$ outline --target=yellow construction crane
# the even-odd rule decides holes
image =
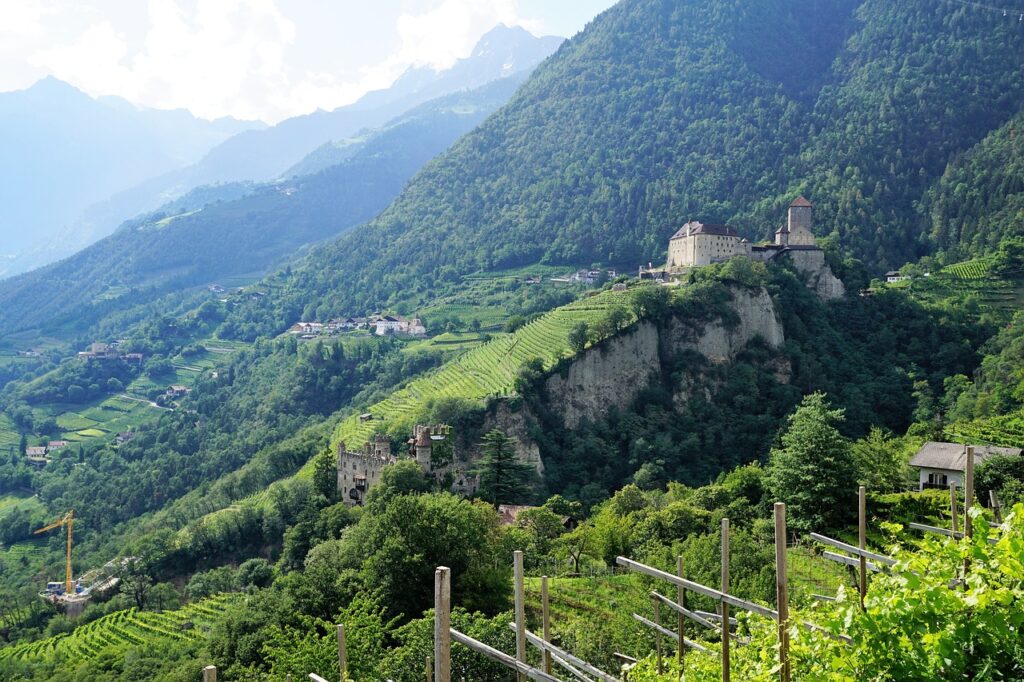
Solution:
[[[66,525],[67,527],[65,595],[72,596],[75,594],[74,585],[72,577],[72,546],[73,530],[74,510],[70,510],[63,518],[33,532],[38,534]]]

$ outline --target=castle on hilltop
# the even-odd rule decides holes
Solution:
[[[698,221],[688,222],[669,239],[667,269],[670,273],[693,267],[699,267],[728,260],[736,256],[745,256],[757,261],[769,261],[784,252],[800,250],[805,251],[820,251],[812,231],[813,223],[812,204],[801,195],[788,208],[787,222],[775,232],[773,243],[754,245],[740,235],[732,226],[721,224],[705,224]]]
[[[451,427],[446,425],[417,425],[407,442],[409,458],[417,462],[424,473],[431,477],[436,484],[449,487],[453,493],[468,495],[475,493],[479,486],[479,477],[456,465],[454,454],[454,436]],[[337,489],[343,500],[349,506],[362,505],[370,488],[379,482],[384,467],[398,462],[399,458],[391,452],[391,440],[384,434],[376,434],[372,440],[365,442],[361,450],[353,452],[348,451],[344,442],[338,443],[336,464],[337,474]]]

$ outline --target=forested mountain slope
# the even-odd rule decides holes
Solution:
[[[262,271],[292,254],[298,247],[335,235],[377,214],[403,187],[409,178],[423,165],[509,99],[526,76],[520,73],[471,91],[456,93],[417,107],[380,130],[369,133],[349,147],[343,161],[317,173],[283,182],[256,186],[227,185],[194,192],[192,201],[175,202],[154,214],[127,223],[115,233],[67,260],[0,283],[0,334],[39,326],[51,330],[68,324],[62,333],[83,331],[104,316],[175,289],[218,281],[235,275]],[[241,193],[249,194],[234,200],[218,200]],[[204,196],[212,200],[204,208]]]
[[[317,296],[340,311],[381,304],[413,279],[419,287],[444,286],[462,272],[537,262],[584,264],[596,261],[630,264],[662,260],[667,237],[687,218],[731,222],[752,238],[765,238],[782,205],[799,190],[816,202],[820,236],[835,230],[842,244],[876,271],[917,257],[931,248],[917,203],[952,155],[967,150],[1022,109],[1024,95],[1018,69],[1024,33],[997,14],[936,0],[793,2],[625,0],[603,14],[538,69],[510,104],[419,174],[402,195],[368,227],[324,249],[291,282],[298,301]]]
[[[940,179],[925,197],[923,212],[929,220],[930,234],[937,247],[946,252],[948,260],[955,261],[974,255],[993,251],[1003,238],[1024,235],[1024,111],[970,150],[954,159]]]

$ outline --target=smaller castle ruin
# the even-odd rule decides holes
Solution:
[[[454,494],[473,495],[479,487],[479,477],[471,473],[467,467],[456,460],[454,433],[449,425],[417,425],[407,442],[408,450],[407,458],[417,462],[423,471],[436,485],[450,489]],[[359,451],[348,451],[344,442],[337,444],[337,489],[344,502],[350,506],[358,506],[364,504],[368,491],[379,482],[384,467],[398,462],[400,458],[391,452],[391,440],[385,434],[377,434],[372,441],[367,441]]]

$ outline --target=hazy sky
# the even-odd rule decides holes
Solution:
[[[330,109],[351,102],[366,91],[387,86],[408,66],[425,64],[441,68],[468,54],[479,37],[498,23],[520,25],[537,34],[572,35],[616,0],[0,0],[0,91],[23,89],[47,74],[62,79],[92,95],[118,95],[141,105],[162,108],[184,107],[207,119],[225,115],[271,121],[321,108]]]

